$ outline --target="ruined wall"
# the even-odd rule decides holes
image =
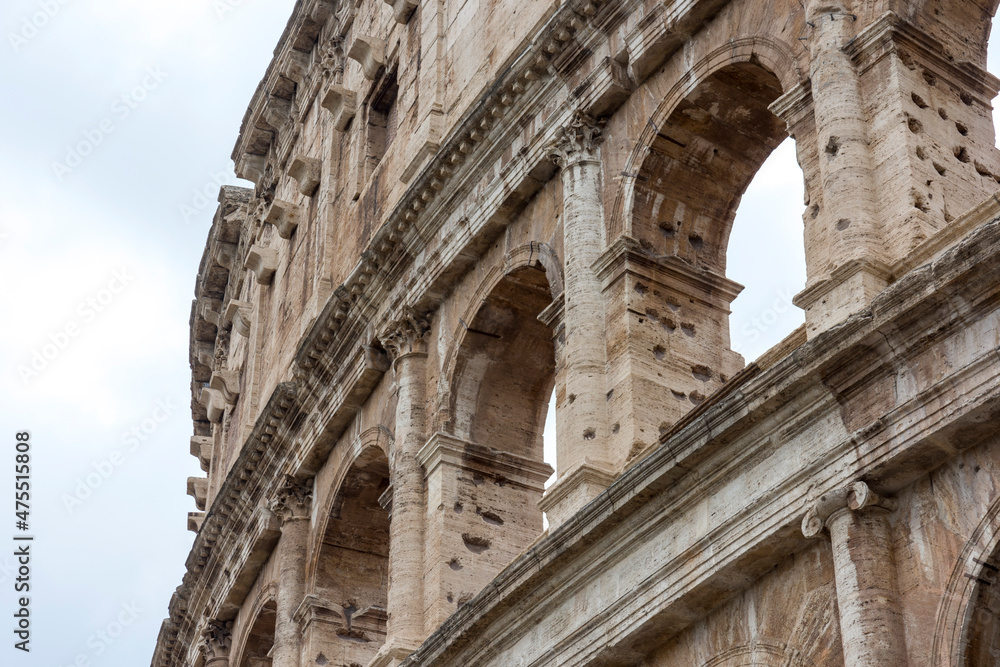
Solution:
[[[984,70],[985,20],[996,8],[971,2],[818,3],[705,0],[686,2],[345,2],[301,0],[245,116],[232,159],[253,188],[223,188],[198,275],[191,321],[192,449],[208,476],[187,480],[197,508],[188,524],[198,534],[154,655],[154,667],[354,665],[980,665],[996,650],[994,575],[1000,567],[996,448],[1000,393],[997,322],[1000,160],[989,110],[1000,82]],[[774,146],[792,136],[805,184],[803,227],[808,283],[796,299],[807,325],[750,365],[730,348],[729,307],[743,287],[725,277],[730,229],[743,192]],[[550,396],[556,403],[556,461],[544,461],[542,435]]]

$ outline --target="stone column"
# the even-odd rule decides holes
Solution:
[[[281,535],[278,545],[278,588],[276,598],[276,616],[272,666],[277,667],[299,667],[300,645],[300,631],[294,615],[304,596],[305,564],[312,503],[312,480],[305,482],[288,478],[276,497],[269,504],[269,508],[281,521]]]
[[[395,665],[419,646],[425,636],[423,605],[424,489],[424,473],[416,458],[425,440],[426,338],[430,330],[428,317],[411,312],[381,335],[382,343],[392,358],[397,390],[395,437],[390,459],[391,495],[383,502],[390,513],[390,530],[387,640],[374,665]]]
[[[585,114],[576,114],[550,146],[551,157],[561,169],[563,189],[563,213],[564,303],[561,321],[565,339],[557,348],[556,414],[557,418],[557,470],[559,477],[543,503],[551,526],[558,525],[608,486],[613,478],[613,468],[607,452],[610,429],[608,425],[605,314],[601,282],[594,267],[603,250],[604,219],[601,192],[601,163],[596,152],[601,132],[599,126]]]
[[[203,632],[201,646],[205,667],[229,667],[229,656],[231,648],[232,632],[232,622],[222,622],[215,620],[211,620]]]
[[[809,285],[796,298],[795,303],[806,310],[807,334],[812,337],[868,305],[874,296],[886,286],[889,277],[881,228],[877,213],[873,160],[868,138],[868,128],[856,68],[843,49],[856,34],[856,19],[846,7],[819,0],[810,0],[805,7],[809,23],[810,77],[819,153],[820,193],[812,193],[816,216],[808,215],[806,224],[823,227],[818,233],[806,234],[811,238],[826,238],[825,247],[806,247],[807,263],[811,268]]]
[[[888,515],[895,507],[895,500],[880,497],[863,482],[855,482],[849,489],[825,496],[805,515],[802,530],[807,537],[818,537],[825,527],[829,532],[833,555],[844,662],[852,667],[904,667],[907,663],[904,632]]]

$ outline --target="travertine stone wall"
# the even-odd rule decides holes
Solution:
[[[444,665],[988,665],[996,649],[995,583],[1000,562],[1000,498],[996,433],[1000,433],[1000,266],[1000,164],[989,107],[1000,82],[983,69],[992,3],[952,0],[873,2],[569,0],[557,3],[516,0],[299,0],[240,129],[232,160],[249,187],[223,187],[197,277],[190,336],[193,436],[187,446],[207,475],[186,482],[196,508],[187,521],[198,535],[154,651],[153,667],[260,667]],[[730,347],[729,308],[743,287],[725,277],[730,232],[742,194],[772,149],[791,136],[805,183],[803,230],[808,282],[796,299],[807,325],[750,365]],[[556,458],[546,462],[542,439],[550,399],[555,404]]]

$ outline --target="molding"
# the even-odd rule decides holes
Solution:
[[[425,469],[427,478],[435,474],[440,467],[445,466],[482,472],[492,475],[500,475],[509,482],[540,491],[544,491],[544,484],[554,472],[549,464],[501,451],[458,438],[441,432],[436,432],[418,452],[416,456],[418,463]]]
[[[246,338],[250,336],[253,319],[252,313],[253,309],[252,305],[248,302],[235,299],[231,299],[228,304],[222,322],[227,323],[232,322],[234,330],[242,336]]]

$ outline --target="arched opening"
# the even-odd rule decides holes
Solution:
[[[750,362],[771,349],[804,323],[804,311],[793,305],[793,298],[806,284],[805,248],[803,241],[803,174],[796,160],[794,139],[788,138],[777,147],[765,161],[743,195],[736,214],[730,239],[727,261],[727,275],[746,286],[733,303],[730,321],[732,348]],[[805,340],[804,328],[798,340]]]
[[[994,552],[989,559],[981,563],[982,569],[977,579],[976,590],[972,597],[968,613],[962,664],[963,667],[992,667],[997,664],[997,656],[1000,656],[1000,584],[1000,553]]]
[[[244,643],[238,667],[267,667],[271,664],[270,654],[273,647],[275,630],[276,608],[276,603],[272,600],[265,604],[255,618]]]
[[[543,530],[543,515],[538,505],[552,470],[544,461],[543,434],[556,371],[553,331],[538,318],[552,301],[548,277],[538,260],[540,244],[532,244],[522,261],[511,259],[488,277],[470,312],[457,321],[456,338],[444,379],[448,387],[447,417],[442,433],[435,434],[420,455],[426,472],[429,514],[426,539],[430,546],[424,583],[430,627],[434,627],[472,597],[536,540]]]
[[[386,639],[389,540],[389,514],[378,502],[389,487],[389,467],[387,458],[379,447],[371,446],[363,451],[347,472],[334,499],[322,541],[316,567],[315,599],[305,618],[303,637],[308,660],[321,664],[368,664]]]
[[[632,360],[631,387],[614,387],[632,392],[633,413],[614,417],[623,435],[622,448],[630,446],[629,461],[686,414],[745,367],[744,358],[731,348],[730,317],[731,305],[744,287],[727,277],[727,256],[731,243],[730,234],[743,194],[770,154],[788,137],[785,123],[768,108],[783,94],[782,82],[751,52],[746,61],[731,63],[703,76],[683,97],[666,103],[650,124],[653,128],[634,179],[628,233],[637,245],[636,279],[620,288],[628,306],[628,338]],[[754,243],[769,244],[769,239],[755,230]],[[781,264],[767,268],[783,271]]]
[[[453,381],[452,408],[455,435],[483,446],[540,462],[544,460],[542,438],[549,396],[554,385],[555,353],[551,330],[537,318],[552,299],[544,270],[525,267],[506,275],[484,299],[474,318],[465,324],[466,332],[457,356]]]

